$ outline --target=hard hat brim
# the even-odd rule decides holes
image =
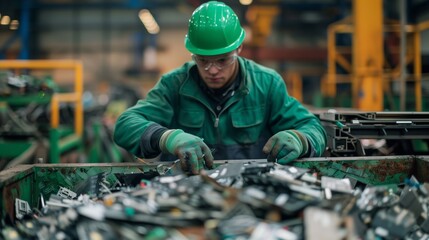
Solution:
[[[226,47],[214,49],[202,49],[195,46],[190,40],[187,33],[184,42],[185,42],[185,46],[190,53],[198,55],[209,56],[218,55],[230,52],[236,49],[241,45],[245,38],[246,33],[245,32],[243,28],[240,34],[240,35],[235,42]]]

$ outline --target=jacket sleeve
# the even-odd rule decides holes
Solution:
[[[173,118],[174,110],[174,99],[176,95],[178,86],[171,75],[168,75],[161,78],[151,91],[147,95],[145,99],[139,101],[120,115],[116,122],[113,136],[114,142],[135,156],[143,158],[152,158],[158,155],[160,152],[159,147],[155,146],[158,142],[153,139],[160,136],[159,132],[166,130],[166,126],[170,126]]]
[[[303,134],[307,138],[309,145],[309,150],[305,156],[307,157],[320,156],[324,152],[326,145],[326,133],[319,119],[298,101],[289,95],[284,81],[278,73],[274,74],[267,101],[269,102],[271,107],[270,112],[270,125],[272,128],[273,133],[285,130],[292,129],[296,130]]]

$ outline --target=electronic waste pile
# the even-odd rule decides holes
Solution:
[[[398,185],[371,186],[346,178],[340,179],[318,175],[310,169],[279,165],[267,162],[226,163],[212,170],[203,171],[200,175],[189,176],[183,173],[175,174],[115,173],[116,181],[106,181],[107,173],[101,173],[93,176],[72,190],[62,187],[47,199],[41,198],[39,208],[31,208],[27,202],[17,198],[15,202],[16,222],[2,221],[1,236],[5,239],[263,239],[429,239],[428,200],[429,184],[419,182],[412,176],[403,183]]]

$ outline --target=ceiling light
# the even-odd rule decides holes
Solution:
[[[3,25],[8,25],[10,22],[10,17],[8,15],[4,15],[1,19],[0,24]]]
[[[240,4],[245,5],[249,5],[254,1],[252,0],[239,0]]]
[[[12,30],[17,30],[19,25],[19,21],[17,20],[12,20],[9,27],[11,31]]]
[[[155,34],[159,33],[160,29],[159,26],[151,13],[148,9],[141,9],[139,13],[139,17],[145,27],[150,34]]]

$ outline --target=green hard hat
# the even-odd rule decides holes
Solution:
[[[185,37],[185,46],[191,53],[201,55],[209,56],[223,54],[237,49],[244,40],[245,36],[245,31],[241,26],[238,17],[231,8],[222,2],[210,1],[199,6],[193,13],[189,21],[188,32]]]

